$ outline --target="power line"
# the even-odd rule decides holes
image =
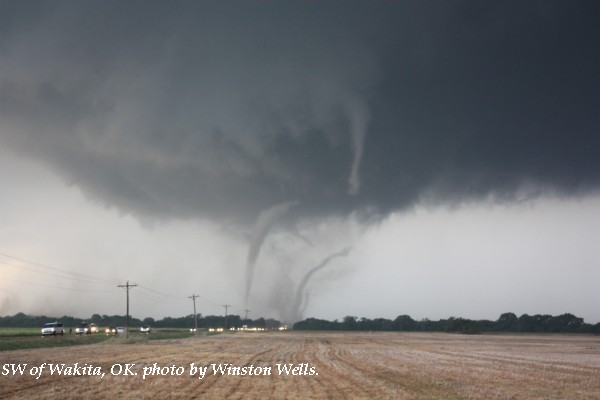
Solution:
[[[26,265],[20,265],[14,264],[9,261],[0,261],[0,264],[18,269],[19,270],[24,270],[28,272],[32,272],[36,274],[41,274],[61,279],[65,279],[73,281],[95,284],[111,284],[113,283],[101,282],[85,278],[80,278],[68,276],[64,276],[56,273],[49,272],[35,268],[30,267]]]
[[[9,281],[22,284],[33,285],[43,287],[73,291],[80,292],[104,292],[115,293],[115,290],[103,290],[91,289],[71,288],[35,282],[30,282],[17,279],[7,278],[2,277],[2,281]]]
[[[65,279],[80,280],[87,280],[96,283],[113,284],[118,282],[118,280],[102,276],[92,275],[71,270],[52,266],[29,260],[2,252],[0,252],[0,256],[19,261],[39,268],[35,272],[40,272],[46,270],[50,270],[66,276],[57,275],[57,276]],[[25,268],[22,265],[20,266],[5,261],[1,261],[5,264],[15,267]],[[47,272],[41,272],[43,273],[50,274]]]
[[[219,304],[208,299],[202,296],[198,295],[198,298],[206,302],[207,303],[212,305],[216,307],[220,307],[220,305]]]
[[[185,297],[184,296],[180,296],[168,294],[161,292],[151,288],[145,286],[140,284],[138,284],[139,287],[159,295],[161,296],[168,297],[180,300],[185,299]]]
[[[175,303],[179,304],[186,300],[187,303],[187,299],[183,298],[183,297],[179,299],[172,299],[156,296],[149,292],[145,292],[141,290],[137,292],[137,294],[140,298],[142,300],[156,304],[158,303],[163,304],[175,304]],[[138,286],[139,288],[139,283]]]
[[[159,297],[160,296],[167,298],[170,298],[175,300],[179,300],[184,301],[191,297],[187,296],[187,297],[170,294],[162,292],[138,283],[138,287],[142,289],[146,290],[151,293],[143,294],[145,293],[139,293],[146,297],[155,301],[167,301]],[[215,307],[222,307],[221,305],[206,298],[200,295],[194,294],[195,298],[203,301]],[[238,309],[230,305],[227,307],[234,308]],[[156,294],[157,296],[153,296],[152,294]],[[171,302],[174,300],[170,300]]]
[[[0,260],[0,264],[32,273],[41,274],[54,277],[59,279],[63,279],[91,284],[101,284],[108,285],[118,284],[120,280],[103,276],[93,275],[57,267],[8,254],[4,252],[0,252],[0,256],[9,260]],[[166,298],[182,301],[186,300],[186,296],[168,294],[145,286],[140,284],[130,284],[128,282],[124,285],[120,284],[116,286],[127,289],[127,311],[126,322],[129,315],[129,288],[137,286],[149,292],[147,293],[140,292],[139,294],[155,302],[173,302],[173,300],[167,300]],[[22,280],[6,278],[2,280],[44,287],[60,289],[79,292],[115,292],[111,290],[103,290],[72,288],[61,286]],[[221,307],[220,304],[202,296],[194,294],[194,304],[197,298],[215,307]],[[228,308],[246,312],[246,320],[247,315],[250,310],[246,310],[226,304],[226,324],[227,326]]]

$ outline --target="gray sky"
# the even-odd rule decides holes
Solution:
[[[558,314],[570,311],[592,323],[600,321],[596,286],[600,279],[600,106],[598,2],[375,2],[371,1],[287,2],[18,1],[0,3],[0,315],[20,312],[83,316],[124,313],[124,291],[115,286],[128,280],[141,285],[132,290],[131,314],[139,318],[187,315],[193,311],[189,295],[200,294],[199,313],[223,314],[222,304],[233,304],[232,312],[290,320],[308,316],[332,319],[349,315],[392,318],[401,314],[438,319],[453,316],[496,319],[501,312]]]

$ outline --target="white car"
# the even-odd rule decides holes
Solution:
[[[62,323],[56,322],[52,322],[50,323],[46,323],[42,329],[41,328],[41,332],[42,336],[47,336],[51,335],[54,336],[60,334],[60,335],[64,335],[64,328]]]
[[[151,330],[150,326],[146,325],[144,325],[140,327],[140,332],[145,334],[149,334]]]
[[[122,327],[118,327],[116,328],[117,332],[118,333],[125,333],[125,329]]]

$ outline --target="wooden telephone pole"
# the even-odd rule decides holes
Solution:
[[[137,284],[129,284],[129,280],[125,285],[118,285],[118,287],[125,288],[126,290],[126,313],[125,328],[126,338],[128,338],[128,329],[129,309],[129,289],[133,287],[137,286]]]
[[[196,306],[195,299],[200,296],[194,294],[191,296],[187,296],[193,300],[194,314],[194,320],[195,326],[194,324],[194,329],[195,335],[197,332],[197,319]]]

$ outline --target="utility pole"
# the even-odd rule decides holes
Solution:
[[[129,289],[133,287],[137,286],[137,284],[129,284],[129,280],[125,285],[118,285],[118,287],[125,288],[126,290],[126,313],[125,328],[126,338],[128,338],[128,328],[129,308]]]
[[[195,334],[197,334],[197,317],[195,301],[196,298],[200,296],[194,294],[191,296],[187,296],[193,300],[194,310],[194,323],[195,321],[194,330]]]
[[[227,319],[227,311],[230,306],[231,305],[226,304],[222,306],[225,308],[225,330],[229,329],[228,328]]]

